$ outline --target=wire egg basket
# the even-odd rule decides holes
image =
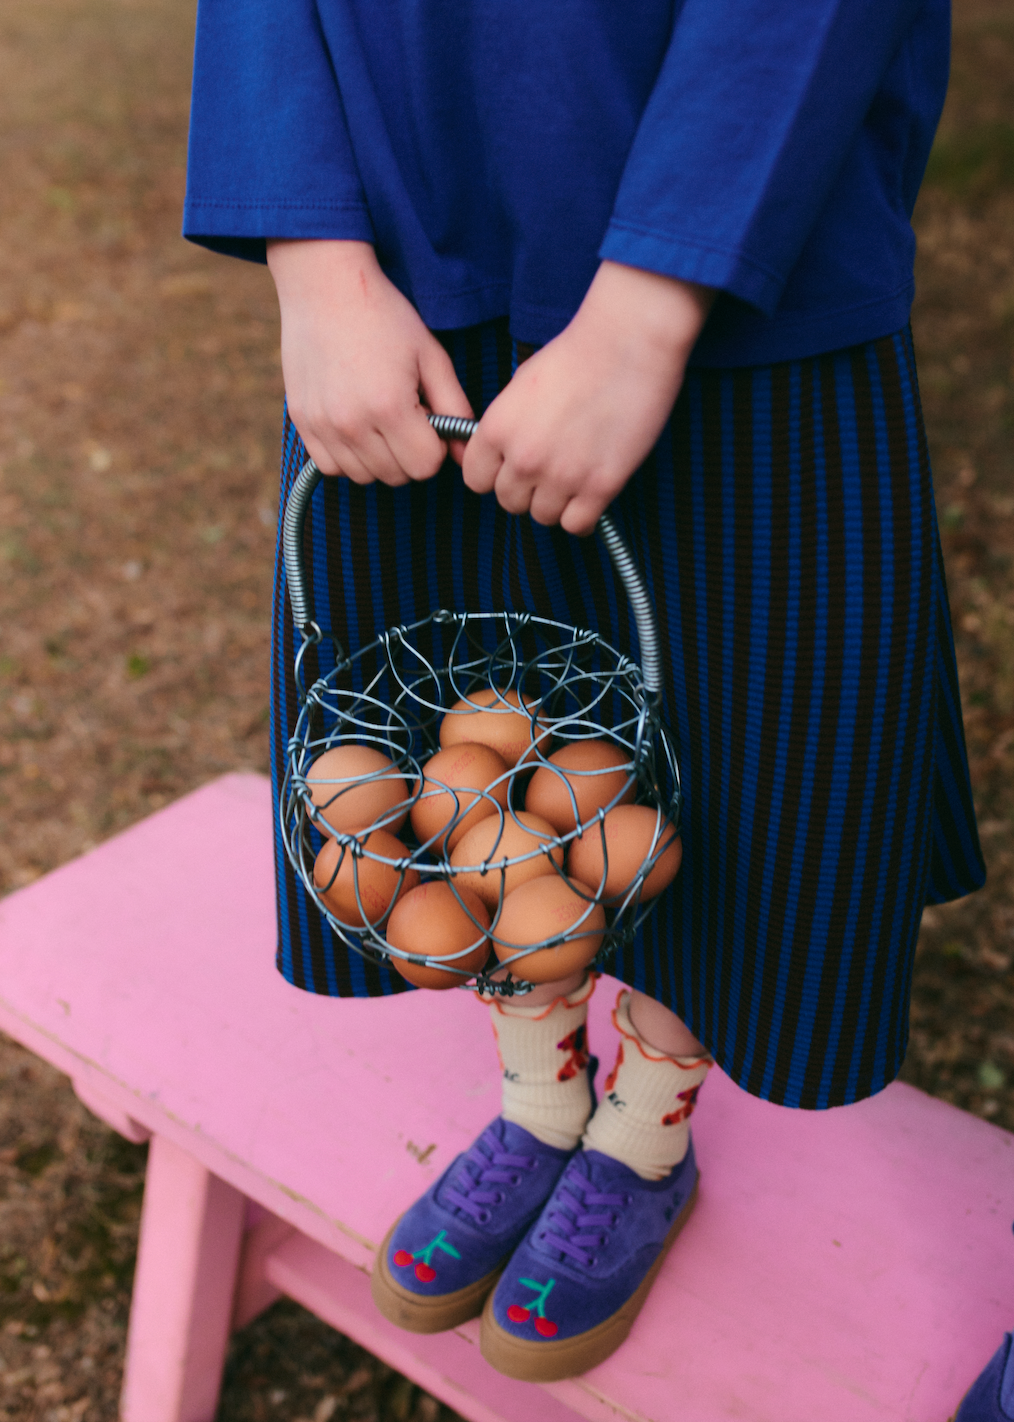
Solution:
[[[322,476],[311,459],[298,474],[285,508],[282,536],[289,597],[300,644],[293,669],[300,707],[288,748],[279,806],[288,858],[309,895],[345,947],[377,963],[400,961],[451,976],[452,983],[493,995],[511,996],[532,990],[522,973],[525,956],[587,938],[591,922],[606,921],[592,967],[602,967],[618,948],[629,943],[655,902],[643,894],[644,884],[679,832],[681,798],[679,769],[673,740],[660,715],[661,659],[652,603],[635,562],[607,513],[595,527],[629,600],[640,646],[641,664],[615,649],[598,633],[525,611],[473,612],[439,609],[411,624],[392,626],[350,656],[312,619],[303,564],[303,528],[310,500]],[[527,721],[529,742],[518,763],[484,787],[462,791],[424,778],[424,764],[439,748],[439,725],[446,714],[468,714],[474,708]],[[396,947],[383,934],[393,896],[376,912],[363,885],[370,863],[387,869],[396,894],[415,881],[444,881],[476,929],[473,943],[447,956],[429,956]],[[521,945],[498,935],[508,871],[539,857],[584,900],[584,908],[563,932]],[[524,785],[541,766],[558,777],[572,806],[573,831],[536,834],[534,847],[519,855],[496,851],[511,823],[532,830],[518,819]],[[608,902],[604,891],[609,873],[606,814],[631,798],[655,811],[655,833],[639,871]],[[583,741],[605,742],[621,751],[622,785],[582,823],[574,790],[581,771],[562,772],[548,757],[563,746]],[[409,830],[397,856],[371,849],[367,840],[377,830],[397,831],[421,798],[449,792],[453,809],[437,834],[423,840]],[[494,830],[491,846],[479,864],[452,864],[445,845],[479,800],[487,800]],[[391,762],[362,775],[310,781],[307,774],[323,753],[344,746],[377,750]],[[602,864],[597,886],[578,883],[564,872],[570,845],[587,834],[599,837]],[[343,833],[343,800],[366,787],[388,803],[370,822]],[[495,904],[488,929],[465,900],[458,879],[494,875]],[[350,857],[356,911],[341,919],[325,901],[345,860]],[[306,686],[306,652],[328,639],[335,648],[334,668]],[[436,414],[429,421],[444,439],[469,439],[477,422]],[[314,864],[327,838],[335,841],[335,871],[322,884],[315,879]],[[476,950],[487,939],[496,956],[475,971]]]

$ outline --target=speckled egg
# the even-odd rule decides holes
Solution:
[[[532,855],[504,869],[490,868],[484,875],[478,870],[455,875],[455,884],[474,890],[492,912],[499,903],[501,887],[505,896],[530,879],[554,872],[553,861],[562,869],[564,861],[564,849],[554,843],[555,831],[547,821],[526,811],[520,811],[514,817],[508,813],[502,819],[495,813],[481,820],[458,842],[450,856],[451,864],[457,867],[482,865],[490,861],[498,862],[519,856]]]
[[[606,922],[603,907],[584,898],[563,878],[555,873],[527,881],[505,898],[500,916],[494,927],[494,949],[499,960],[504,961],[522,948],[573,930],[579,936],[555,946],[537,950],[511,964],[510,971],[515,978],[533,982],[551,982],[564,979],[592,960],[601,945]]]
[[[570,876],[597,893],[602,883],[604,863],[609,860],[603,890],[604,901],[613,902],[624,898],[647,859],[659,856],[641,887],[641,899],[649,899],[659,894],[676,876],[682,860],[682,844],[673,824],[650,807],[641,805],[618,805],[604,816],[600,826],[597,822],[587,828],[581,837],[571,842],[568,853],[567,870]],[[605,836],[605,857],[603,851],[603,831]]]
[[[442,748],[466,742],[484,744],[496,750],[510,768],[516,765],[532,753],[532,725],[530,713],[521,707],[534,709],[537,704],[535,700],[514,690],[485,687],[474,691],[451,707],[440,723],[439,740]],[[537,722],[535,736],[543,736],[541,743],[548,751],[548,739]]]
[[[376,824],[378,820],[390,816],[383,828],[394,834],[400,829],[408,814],[408,789],[405,780],[388,757],[375,748],[352,744],[345,744],[331,748],[313,762],[306,777],[313,803],[322,813],[314,822],[322,833],[352,834]]]
[[[564,834],[589,821],[596,812],[618,797],[618,803],[627,803],[635,798],[636,782],[632,779],[631,754],[613,743],[597,739],[570,742],[548,757],[548,765],[540,765],[533,775],[525,796],[525,808],[547,820],[559,833]]]
[[[404,951],[423,956],[450,960],[447,969],[409,962],[392,955],[391,965],[409,981],[420,987],[442,990],[464,983],[482,968],[489,954],[489,941],[486,935],[490,922],[490,915],[477,895],[467,889],[456,894],[449,884],[441,880],[431,880],[423,883],[398,899],[388,922],[386,936],[389,944]]]
[[[495,805],[506,806],[508,793],[507,766],[497,752],[488,746],[472,743],[462,743],[437,752],[424,766],[422,792],[411,808],[412,827],[420,843],[432,842],[434,852],[451,851],[470,829],[482,819],[496,812]],[[453,821],[453,828],[446,834],[442,833]]]
[[[361,843],[365,853],[357,854],[332,839],[326,841],[316,858],[313,872],[314,882],[326,906],[340,922],[354,928],[362,928],[368,923],[378,928],[382,924],[397,898],[416,887],[420,877],[417,870],[411,867],[402,872],[391,863],[380,862],[371,855],[380,856],[383,860],[396,861],[409,857],[407,847],[390,832],[379,830],[368,835]]]

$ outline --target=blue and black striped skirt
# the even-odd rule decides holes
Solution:
[[[779,366],[725,371],[693,370],[653,453],[613,507],[615,516],[649,581],[666,652],[665,715],[677,742],[684,794],[683,869],[612,971],[676,1011],[741,1087],[778,1103],[820,1109],[869,1096],[895,1077],[905,1052],[913,955],[923,906],[968,894],[984,882],[966,759],[951,628],[910,335],[905,332],[848,350]],[[613,645],[637,658],[636,634],[603,548],[506,513],[466,489],[450,461],[435,479],[396,490],[328,478],[315,492],[305,551],[317,623],[352,653],[386,627],[419,619],[438,605],[485,611],[527,608],[575,625],[595,627]],[[377,995],[406,989],[402,978],[346,952],[307,897],[288,864],[278,836],[279,967],[289,982],[330,995]],[[445,336],[473,409],[482,411],[509,379],[520,355],[503,322]],[[297,710],[293,681],[294,635],[280,556],[274,607],[272,746],[276,792]],[[282,499],[307,456],[293,427],[285,424]],[[324,645],[310,658],[309,677],[329,670]]]

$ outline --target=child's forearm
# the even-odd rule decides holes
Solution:
[[[682,378],[682,372],[717,294],[713,289],[641,269],[606,261],[601,265],[575,320],[592,320],[616,341],[633,342],[641,349],[651,349]]]
[[[568,328],[525,363],[485,415],[466,453],[463,466],[466,483],[477,492],[495,491],[499,502],[512,513],[527,512],[544,524],[560,523],[571,533],[587,533],[648,454],[669,415],[681,387],[687,361],[715,296],[706,288],[607,261],[601,265],[584,301]]]
[[[304,240],[274,239],[267,242],[267,263],[281,300],[292,301],[319,298],[323,284],[337,280],[365,280],[365,274],[378,269],[374,248],[368,242],[349,240]]]
[[[426,409],[467,416],[472,413],[445,350],[427,329],[411,305],[383,274],[370,244],[355,241],[269,241],[267,262],[277,288],[282,321],[282,363],[289,411],[309,453],[325,474],[343,474],[361,484],[379,481],[392,486],[435,475],[446,455],[446,448],[426,421]]]

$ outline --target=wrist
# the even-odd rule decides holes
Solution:
[[[683,366],[703,327],[717,293],[712,289],[661,274],[608,261],[602,261],[583,304],[614,329],[614,337],[626,337],[649,347],[653,352]]]
[[[372,244],[360,240],[330,239],[270,239],[266,242],[268,267],[280,295],[284,289],[286,293],[295,295],[304,290],[311,296],[319,296],[323,282],[331,284],[345,280],[365,280],[380,270]]]

